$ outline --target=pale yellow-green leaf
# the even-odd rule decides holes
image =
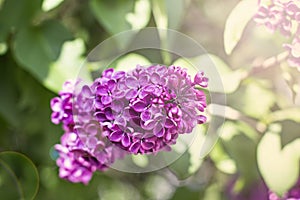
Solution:
[[[298,107],[290,107],[292,108],[288,108],[281,110],[276,111],[271,113],[265,117],[265,122],[268,123],[279,121],[286,120],[292,120],[297,122],[300,123],[300,108]]]
[[[221,172],[229,174],[233,174],[237,172],[237,167],[235,161],[229,157],[227,153],[224,150],[220,143],[220,142],[216,144],[213,149],[211,153],[210,151],[210,156],[211,158],[214,162],[216,166]]]
[[[151,64],[149,60],[143,56],[138,54],[132,53],[123,57],[117,61],[116,68],[115,66],[116,71],[127,71],[135,69],[136,65],[138,64],[142,66],[147,66]]]
[[[146,167],[149,163],[148,157],[146,155],[142,155],[138,154],[139,155],[132,155],[132,159],[133,163],[134,163],[138,166],[143,168]]]
[[[284,194],[286,192],[295,184],[298,179],[299,171],[300,143],[300,139],[295,140],[287,145],[281,150],[281,144],[280,137],[279,133],[275,133],[269,130],[263,137],[258,146],[257,151],[257,156],[258,166],[261,173],[266,183],[270,189],[280,195]]]
[[[49,89],[57,93],[61,88],[63,84],[66,80],[74,80],[80,78],[86,80],[91,80],[89,73],[85,67],[83,67],[84,57],[83,59],[82,55],[85,51],[84,43],[82,39],[76,39],[76,40],[65,42],[62,49],[59,59],[50,66],[49,70],[48,75],[44,81],[44,85]]]
[[[53,9],[61,4],[64,0],[44,0],[42,6],[42,10],[46,12],[52,9]]]
[[[127,13],[125,17],[127,21],[131,24],[133,30],[134,29],[139,29],[145,27],[149,21],[150,17],[150,13],[151,9],[150,8],[150,4],[149,0],[137,0],[134,7],[134,12],[128,13]]]
[[[8,47],[7,49],[7,44],[5,43],[0,43],[0,55],[4,55],[7,51]]]
[[[231,12],[226,21],[224,32],[224,45],[225,51],[228,55],[232,53],[233,50],[236,46],[240,40],[246,26],[258,9],[258,5],[257,1],[253,0],[241,0]]]

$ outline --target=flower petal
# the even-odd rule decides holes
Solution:
[[[112,102],[112,100],[111,96],[103,96],[102,95],[101,100],[104,105],[107,105]]]
[[[125,132],[122,138],[121,142],[124,147],[129,147],[131,143],[130,138]]]
[[[93,95],[91,90],[89,86],[85,85],[82,87],[82,92],[81,92],[84,97],[88,98],[92,96]]]
[[[123,136],[123,132],[119,130],[117,131],[115,131],[110,134],[109,139],[110,141],[115,142],[120,142]]]
[[[99,85],[97,88],[96,94],[99,95],[107,95],[108,93],[108,87],[103,85]]]
[[[147,120],[143,125],[143,128],[147,130],[152,130],[156,124],[156,120],[155,122],[153,119],[149,119],[151,120]]]
[[[142,101],[139,101],[135,102],[132,106],[132,107],[135,111],[140,112],[144,111],[147,105],[143,102]]]
[[[112,74],[113,74],[114,70],[113,68],[108,68],[110,69],[107,69],[102,72],[102,76],[107,78],[111,78]]]
[[[153,134],[158,137],[162,137],[165,133],[165,130],[161,123],[159,123],[154,127],[153,132]]]
[[[141,147],[146,150],[149,150],[153,148],[154,147],[154,143],[152,142],[145,141],[141,141]]]
[[[139,141],[138,141],[134,143],[130,146],[129,151],[132,153],[137,154],[140,148],[140,146],[141,146]]]
[[[127,79],[126,77],[125,83],[127,87],[132,88],[136,88],[137,86],[137,79],[134,77],[128,77]]]

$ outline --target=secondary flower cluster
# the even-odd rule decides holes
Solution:
[[[287,37],[292,37],[293,39],[292,44],[284,44],[284,47],[288,50],[289,54],[288,63],[292,66],[300,68],[300,25],[299,27],[300,21],[300,3],[296,1],[288,0],[272,0],[269,6],[263,5],[260,6],[258,11],[254,17],[254,21],[259,24],[264,25],[273,32],[279,30],[281,34]]]
[[[61,139],[61,144],[54,146],[60,154],[56,164],[60,167],[60,177],[70,181],[87,183],[91,178],[93,172],[97,170],[104,170],[117,159],[121,158],[125,153],[134,154],[149,154],[171,149],[171,145],[175,144],[179,134],[190,133],[196,125],[204,123],[207,119],[202,113],[206,107],[206,98],[205,93],[199,89],[207,87],[208,81],[203,72],[198,72],[193,81],[184,68],[172,66],[168,67],[157,65],[142,67],[138,65],[135,69],[127,73],[110,69],[103,71],[102,75],[89,85],[85,84],[66,82],[63,89],[56,98],[51,100],[52,116],[52,122],[56,124],[62,123],[65,133]]]
[[[87,184],[92,177],[93,172],[97,170],[102,171],[106,169],[115,159],[120,158],[125,154],[112,147],[115,146],[107,140],[102,134],[100,124],[95,119],[92,114],[92,111],[81,101],[82,95],[75,95],[75,86],[79,84],[68,80],[63,86],[63,90],[59,93],[59,97],[56,97],[51,100],[51,104],[52,114],[51,119],[54,124],[62,123],[64,132],[61,138],[61,143],[54,145],[59,154],[59,158],[55,161],[59,167],[59,176],[64,179],[68,180],[75,183],[80,182]],[[81,104],[76,103],[81,102]]]

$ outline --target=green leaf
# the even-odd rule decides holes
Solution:
[[[129,30],[132,28],[127,20],[125,16],[132,11],[134,5],[133,1],[119,1],[121,0],[114,1],[92,0],[90,4],[91,9],[96,18],[105,28],[109,33],[114,34],[121,32],[125,30]]]
[[[194,191],[186,187],[181,187],[177,188],[175,193],[174,194],[172,198],[172,200],[181,200],[185,199],[192,200],[199,200],[200,196],[201,195],[199,190],[196,190]]]
[[[149,162],[149,160],[147,156],[145,155],[132,155],[132,159],[133,163],[137,165],[139,167],[143,168],[147,166],[148,166]]]
[[[189,152],[187,150],[183,155],[168,167],[176,176],[179,180],[183,180],[187,178],[191,175],[189,172],[189,167],[191,163],[190,162],[191,156]]]
[[[237,171],[237,169],[235,161],[229,157],[229,156],[225,151],[219,141],[214,147],[210,154],[211,159],[213,160],[216,166],[221,172],[229,174],[235,174]]]
[[[300,114],[300,108],[298,107],[291,107],[289,108],[288,108],[280,110],[273,112],[266,116],[265,116],[264,120],[266,123],[270,123],[278,121],[287,120],[292,120],[296,122],[300,123],[300,117],[299,112]]]
[[[0,153],[0,178],[1,176],[0,183],[1,187],[0,188],[0,195],[6,199],[22,199],[27,200],[34,199],[38,191],[39,182],[39,178],[37,168],[30,159],[22,154],[15,152],[6,151]]]
[[[143,56],[138,54],[133,53],[129,53],[131,54],[126,55],[118,60],[117,61],[115,68],[118,71],[126,71],[133,70],[136,66],[138,64],[142,66],[147,66],[151,64],[149,60]]]
[[[18,125],[20,121],[20,117],[18,113],[18,109],[16,105],[17,104],[19,99],[19,95],[16,84],[15,79],[13,75],[13,70],[14,64],[7,58],[9,57],[2,56],[4,57],[0,57],[0,61],[3,66],[1,66],[0,81],[0,90],[4,95],[5,93],[5,98],[0,98],[0,115],[2,115],[4,119],[12,125]]]
[[[300,138],[300,123],[298,122],[293,121],[289,120],[283,120],[285,121],[277,122],[282,126],[281,137],[281,141],[283,148],[286,144],[287,145],[295,140]]]
[[[240,40],[246,26],[258,9],[258,5],[257,1],[249,0],[241,0],[231,12],[226,21],[226,23],[224,31],[224,43],[225,51],[228,55],[232,53],[233,50],[236,46]]]
[[[79,78],[83,80],[91,80],[90,75],[87,70],[83,65],[84,59],[82,55],[85,51],[85,48],[83,40],[78,38],[78,39],[72,41],[68,41],[64,43],[58,60],[51,64],[49,70],[48,74],[43,83],[45,87],[55,92],[61,90],[63,83],[67,80],[75,80]]]
[[[237,167],[238,171],[247,184],[251,184],[258,176],[258,172],[256,162],[256,141],[252,140],[254,139],[247,136],[253,133],[245,133],[253,131],[245,129],[245,125],[228,121],[218,130],[218,134],[221,136],[223,143],[224,149],[233,160]]]
[[[27,26],[32,23],[33,19],[40,9],[41,4],[42,0],[21,0],[23,1],[15,0],[7,0],[1,5],[0,12],[0,42],[1,42],[5,41],[9,33],[13,30],[22,28]]]
[[[90,7],[94,15],[98,21],[109,33],[113,35],[124,31],[143,28],[148,24],[150,17],[150,5],[149,0],[126,1],[120,0],[113,1],[95,0],[90,0]],[[125,39],[120,38],[118,42],[121,48],[124,48],[132,38],[133,35],[130,35],[130,38]]]
[[[48,11],[53,9],[60,5],[64,0],[44,0],[42,6],[42,10],[47,12]]]
[[[0,56],[3,55],[7,52],[7,48],[8,48],[6,43],[0,43]]]
[[[240,88],[233,95],[228,98],[231,106],[242,112],[247,115],[258,119],[262,119],[271,112],[271,109],[275,103],[276,100],[274,94],[270,91],[270,87],[271,87],[269,82],[265,82],[258,79],[252,79],[242,84]],[[257,101],[252,98],[257,98],[258,100]]]
[[[197,171],[200,167],[203,161],[203,159],[201,156],[201,151],[203,150],[205,139],[205,127],[202,125],[197,125],[194,129],[192,133],[188,135],[179,137],[176,144],[172,147],[172,151],[174,151],[180,155],[181,153],[181,156],[173,163],[169,166],[169,168],[180,180],[185,179],[189,177]]]
[[[49,68],[51,63],[58,59],[63,44],[66,40],[70,40],[72,37],[70,33],[66,30],[64,26],[57,21],[48,21],[40,26],[36,27],[30,27],[23,29],[19,32],[17,34],[15,39],[13,48],[15,57],[19,64],[35,76],[38,80],[43,81],[47,76]]]
[[[152,3],[153,14],[155,19],[156,24],[158,28],[167,29],[165,28],[178,29],[181,24],[185,13],[186,3],[184,0],[163,0],[165,1],[157,0],[153,0]]]
[[[295,140],[287,145],[282,149],[281,147],[280,134],[278,133],[281,129],[273,128],[271,127],[269,131],[265,133],[258,146],[257,151],[257,160],[259,169],[266,183],[270,189],[280,195],[282,195],[287,191],[295,184],[298,179],[299,173],[300,143],[300,139]]]
[[[2,26],[6,26],[10,28],[21,28],[26,26],[31,23],[36,14],[40,11],[42,0],[21,0],[23,1],[15,0],[5,0],[0,10],[0,23]]]
[[[187,4],[187,1],[181,0],[152,0],[152,8],[153,14],[157,28],[159,29],[159,36],[161,40],[161,48],[164,49],[169,49],[171,45],[173,45],[175,41],[174,42],[174,37],[172,33],[165,30],[169,29],[173,29],[175,30],[179,29],[182,23],[184,17]],[[161,52],[164,63],[169,64],[170,64],[172,60],[171,55],[168,51],[163,51]]]

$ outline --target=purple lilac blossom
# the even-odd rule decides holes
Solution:
[[[119,151],[119,148],[113,148],[114,145],[103,136],[99,122],[94,119],[92,112],[92,107],[89,106],[89,102],[83,94],[84,89],[79,95],[75,95],[75,86],[79,83],[68,81],[63,85],[63,90],[59,93],[59,97],[56,97],[51,100],[51,108],[53,112],[51,118],[53,123],[57,124],[62,122],[65,133],[61,138],[61,144],[54,145],[59,154],[59,157],[56,162],[59,168],[59,176],[71,182],[80,182],[87,184],[92,177],[92,175],[96,170],[103,171],[117,159],[123,157],[124,153]]]
[[[288,37],[291,36],[293,27],[293,22],[295,22],[299,23],[300,21],[300,9],[298,5],[294,1],[278,0],[272,0],[270,5],[266,6],[267,5],[262,5],[260,6],[258,11],[254,17],[254,21],[259,24],[264,25],[271,31],[274,32],[278,29],[283,35]]]
[[[287,60],[289,65],[293,67],[297,67],[299,71],[300,69],[300,37],[299,37],[300,32],[299,30],[297,36],[293,39],[292,44],[284,44],[284,47],[288,50],[289,54],[288,56],[288,60]]]
[[[180,67],[155,65],[148,67],[142,67],[138,65],[134,70],[127,73],[110,69],[105,70],[91,85],[80,85],[80,81],[74,82],[67,81],[59,95],[51,100],[51,108],[53,112],[51,118],[53,123],[57,124],[62,123],[65,132],[61,139],[61,144],[54,145],[59,154],[57,161],[60,177],[73,182],[80,182],[87,184],[96,170],[103,171],[117,159],[123,158],[126,153],[140,154],[149,153],[156,153],[161,150],[170,150],[170,146],[175,143],[179,134],[190,133],[196,125],[204,123],[207,118],[202,114],[206,107],[206,94],[200,89],[208,86],[208,79],[203,72],[198,72],[192,81],[186,70]]]
[[[108,69],[103,72],[102,76],[94,82],[90,89],[86,88],[87,93],[94,95],[95,115],[103,128],[103,132],[112,143],[116,144],[123,149],[131,153],[136,154],[155,153],[161,150],[169,150],[171,145],[176,143],[176,140],[179,134],[190,133],[197,124],[201,124],[206,121],[206,117],[198,112],[203,112],[206,106],[206,98],[204,92],[195,88],[196,85],[202,87],[207,87],[208,79],[204,76],[203,72],[198,73],[193,82],[185,70],[179,67],[171,66],[170,67],[155,65],[146,68],[138,65],[134,70],[127,73],[116,72],[112,69]]]
[[[55,144],[55,148],[59,153],[59,158],[55,161],[59,167],[59,177],[68,180],[75,183],[80,182],[87,184],[92,177],[93,173],[97,170],[102,170],[106,168],[106,166],[102,164],[94,157],[89,153],[88,149],[86,149],[76,133],[68,132],[61,137],[61,144]]]
[[[271,192],[269,194],[269,200],[300,200],[300,178],[297,183],[296,182],[295,186],[290,189],[287,193],[282,196],[284,197],[279,197],[279,196],[275,194],[277,193]]]
[[[74,123],[73,119],[72,108],[73,94],[75,83],[71,81],[67,81],[63,84],[63,88],[59,93],[59,97],[56,97],[51,100],[50,104],[52,111],[51,120],[54,124],[58,124],[62,123],[65,131],[72,131]]]
[[[300,40],[299,36],[300,32],[300,3],[296,1],[288,0],[272,0],[270,5],[266,6],[267,5],[261,5],[258,11],[254,17],[254,20],[257,24],[264,25],[272,32],[279,30],[284,36],[293,38],[292,44],[282,44],[288,51],[288,56],[287,61],[290,66],[297,67],[300,71]],[[297,30],[294,34],[293,30]]]

